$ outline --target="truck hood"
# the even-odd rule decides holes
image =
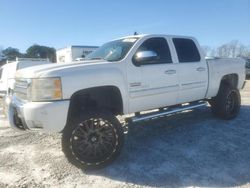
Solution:
[[[60,76],[60,74],[58,75],[53,75],[53,73],[55,74],[60,72],[61,71],[70,71],[82,69],[84,68],[85,69],[94,67],[99,66],[105,64],[105,65],[113,62],[110,62],[102,60],[93,60],[89,61],[84,61],[75,63],[51,64],[42,65],[36,66],[31,67],[22,69],[16,72],[16,78],[36,78],[50,76]]]

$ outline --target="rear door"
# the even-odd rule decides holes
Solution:
[[[179,88],[178,78],[176,68],[175,70],[176,66],[173,62],[171,55],[170,49],[166,37],[154,37],[145,40],[138,48],[134,54],[144,51],[154,51],[157,55],[157,59],[151,61],[143,62],[137,66],[132,60],[128,63],[128,67],[127,76],[128,80],[129,96],[130,100],[129,105],[130,112],[134,112],[151,109],[162,107],[175,104],[177,99]]]
[[[208,71],[207,64],[205,60],[201,55],[197,47],[198,43],[193,40],[189,38],[171,38],[176,51],[178,64],[177,68],[180,86],[179,96],[176,103],[182,103],[196,101],[204,98],[206,94],[208,83]]]

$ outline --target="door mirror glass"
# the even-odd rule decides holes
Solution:
[[[143,64],[147,62],[152,61],[157,59],[157,55],[156,52],[152,51],[141,51],[136,53],[134,58],[136,62],[138,65]]]

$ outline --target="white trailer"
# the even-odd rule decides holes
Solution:
[[[57,63],[66,63],[75,61],[79,61],[80,60],[89,54],[94,51],[99,47],[97,46],[83,46],[73,45],[71,46],[59,49],[56,52],[57,59]]]

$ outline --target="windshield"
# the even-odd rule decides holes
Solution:
[[[139,38],[133,37],[129,38],[128,38],[112,41],[107,43],[103,45],[95,51],[88,55],[85,59],[86,60],[97,60],[101,59],[109,61],[118,61],[124,58],[128,52],[137,40]]]

